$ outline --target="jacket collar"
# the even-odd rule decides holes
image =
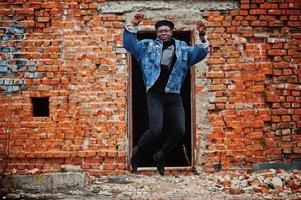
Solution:
[[[180,45],[180,41],[172,37],[172,40],[176,41],[175,42],[176,50],[179,45]],[[156,38],[155,41],[156,42],[160,43],[162,46],[163,42],[163,40],[162,42],[159,38]]]

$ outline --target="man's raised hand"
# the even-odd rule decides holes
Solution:
[[[196,27],[198,31],[200,36],[204,36],[206,34],[205,30],[205,26],[203,22],[201,21],[197,21],[196,23]]]
[[[144,14],[142,13],[137,13],[134,17],[132,21],[132,23],[134,26],[138,26],[143,20],[144,18]]]

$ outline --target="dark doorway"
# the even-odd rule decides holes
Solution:
[[[131,116],[130,120],[131,126],[131,137],[130,139],[131,149],[137,144],[141,136],[148,127],[148,121],[146,101],[146,93],[145,88],[143,82],[141,71],[135,58],[131,55],[131,67],[130,71],[131,77],[130,88],[131,94],[131,106],[130,104]],[[182,96],[185,109],[186,119],[186,133],[185,137],[180,143],[173,151],[169,153],[168,158],[166,161],[166,167],[188,167],[192,166],[192,142],[193,144],[192,135],[191,112],[191,90],[191,75],[189,70],[184,83],[181,90],[181,96]],[[165,133],[169,125],[165,124],[159,142],[153,146],[153,148],[146,152],[143,158],[142,167],[153,167],[154,163],[152,158],[154,153],[163,143],[166,137]],[[191,44],[192,39],[190,31],[175,31],[173,37],[180,40],[186,41],[188,45],[192,45]],[[138,40],[149,38],[147,39],[155,39],[155,32],[138,32]]]

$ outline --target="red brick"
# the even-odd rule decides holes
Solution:
[[[48,22],[50,19],[50,17],[38,17],[37,20],[39,22]]]
[[[224,85],[210,85],[209,88],[209,90],[214,91],[221,90],[225,90],[226,88],[226,86]]]
[[[288,8],[288,4],[286,3],[281,3],[278,5],[280,6],[278,7],[283,9],[284,8]]]
[[[225,134],[221,133],[214,133],[212,134],[208,134],[207,138],[208,136],[208,139],[222,138],[226,137],[225,136]]]
[[[249,4],[245,3],[247,4],[241,3],[240,6],[241,9],[249,9],[250,8]]]
[[[279,55],[287,55],[287,51],[286,50],[282,50],[278,49],[280,50],[268,50],[268,55],[276,56]]]
[[[222,25],[220,21],[214,22],[208,21],[206,24],[206,26],[211,27],[221,27]]]
[[[41,3],[41,8],[59,8],[62,6],[58,3],[43,3],[42,5]]]
[[[207,74],[206,72],[206,77],[211,78],[221,78],[225,76],[223,72],[208,72]]]
[[[33,15],[34,13],[34,9],[22,9],[20,10],[15,10],[15,14],[20,15]]]
[[[263,9],[250,9],[249,12],[250,15],[263,15],[267,14],[267,10]]]
[[[296,22],[298,21],[294,22],[296,21],[288,21],[288,26],[295,26],[300,27],[301,26],[301,22],[300,21]]]
[[[278,4],[274,3],[262,3],[264,4],[260,4],[260,8],[263,9],[274,9],[278,8]]]
[[[251,22],[251,26],[267,26],[268,24],[268,22],[264,21],[260,21],[256,20],[258,21],[253,21]]]
[[[268,10],[268,14],[271,15],[285,15],[286,14],[286,10],[282,9],[275,9],[277,10],[272,9],[270,10]]]
[[[294,10],[290,10],[292,9],[288,10],[287,9],[287,14],[290,15],[300,15],[301,13],[300,9],[296,10],[298,9]]]

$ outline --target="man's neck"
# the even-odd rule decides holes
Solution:
[[[167,46],[173,45],[173,41],[171,40],[169,41],[163,41],[163,46],[165,47],[169,47]]]

